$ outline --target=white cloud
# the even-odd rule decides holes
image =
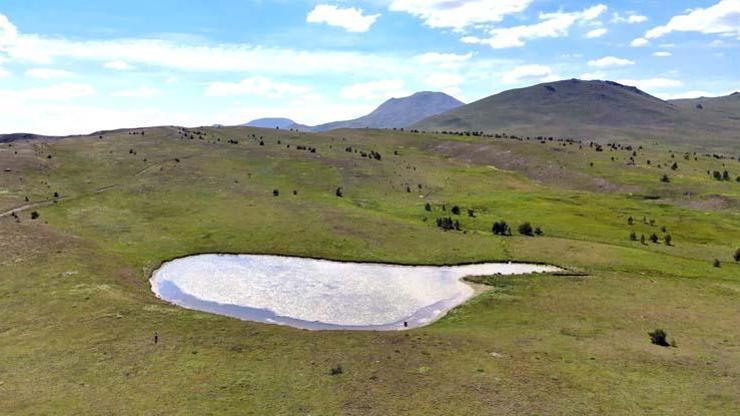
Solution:
[[[618,82],[625,85],[634,86],[642,90],[651,90],[663,88],[674,88],[679,87],[683,85],[681,81],[672,79],[662,78],[650,78],[648,79],[635,80],[633,79],[620,80],[616,82]]]
[[[672,54],[671,52],[663,51],[658,51],[653,53],[653,56],[658,57],[668,57],[672,56]]]
[[[118,60],[113,60],[115,61],[111,61],[107,62],[103,65],[105,68],[114,70],[123,71],[131,70],[135,69],[133,66],[124,61]]]
[[[158,94],[161,92],[159,89],[148,87],[141,87],[141,88],[130,90],[122,90],[114,92],[113,95],[119,97],[139,98],[150,97]]]
[[[636,62],[626,59],[612,56],[608,56],[599,59],[593,60],[588,61],[588,65],[593,67],[602,68],[614,67],[634,65]]]
[[[705,34],[717,34],[734,37],[740,39],[740,0],[722,0],[714,5],[707,8],[698,8],[687,11],[687,14],[675,16],[665,25],[656,27],[646,32],[644,37],[648,39],[654,39],[659,38],[673,32],[697,32]]]
[[[522,12],[527,9],[533,0],[457,0],[453,1],[447,0],[392,0],[390,7],[391,11],[408,13],[423,20],[426,25],[433,28],[451,28],[459,30],[477,24],[501,22],[505,16]]]
[[[8,76],[12,75],[10,72],[2,68],[0,68],[0,78],[4,77],[8,77]]]
[[[613,13],[611,23],[619,23],[636,24],[644,22],[648,20],[647,16],[637,14],[633,12],[628,12],[626,16],[623,16],[618,13]]]
[[[586,34],[587,39],[588,38],[597,38],[603,36],[609,31],[605,28],[598,28],[590,31]]]
[[[541,38],[555,38],[567,36],[571,26],[577,23],[588,23],[596,19],[607,10],[607,6],[601,4],[576,12],[539,13],[540,22],[532,25],[524,25],[505,28],[493,28],[487,33],[491,36],[487,38],[481,38],[474,36],[466,36],[461,39],[464,43],[479,44],[484,44],[496,49],[524,46],[527,40]]]
[[[343,88],[340,92],[341,97],[351,100],[368,100],[387,99],[393,97],[402,97],[410,94],[410,92],[404,89],[405,84],[404,80],[395,79],[391,80],[383,80],[354,84]]]
[[[91,86],[86,84],[72,83],[64,83],[46,87],[25,89],[23,90],[0,90],[0,102],[15,103],[19,101],[67,101],[94,94],[96,90]]]
[[[555,75],[550,67],[543,65],[532,64],[528,65],[524,65],[516,67],[502,75],[501,79],[504,84],[515,84],[523,82],[544,82],[556,80],[560,77]]]
[[[74,74],[72,72],[64,70],[48,68],[34,68],[28,69],[25,73],[25,75],[33,78],[46,79],[64,78],[73,76]]]
[[[633,40],[632,40],[630,44],[633,47],[641,47],[646,46],[649,42],[647,39],[643,38],[637,38]]]
[[[9,20],[4,14],[0,14],[0,51],[4,50],[6,46],[12,43],[17,39],[18,33],[17,29]]]
[[[308,15],[306,19],[307,23],[323,23],[328,25],[342,28],[349,32],[367,32],[380,16],[380,14],[368,15],[364,15],[363,9],[353,8],[341,8],[331,5],[317,5]]]
[[[308,87],[287,83],[273,81],[272,79],[261,76],[249,77],[237,83],[223,82],[215,82],[210,84],[207,89],[205,95],[213,97],[235,96],[242,95],[253,95],[262,96],[270,98],[278,98],[286,96],[293,96],[307,93],[310,89]]]

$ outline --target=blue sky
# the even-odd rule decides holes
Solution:
[[[564,78],[609,79],[636,86],[662,98],[727,94],[740,89],[740,0],[675,1],[421,0],[312,1],[304,0],[225,0],[157,1],[7,0],[0,2],[0,133],[26,131],[49,134],[83,133],[101,129],[168,124],[190,125],[237,124],[259,117],[286,116],[303,123],[313,124],[364,115],[386,99],[424,90],[445,91],[468,103],[499,91]]]

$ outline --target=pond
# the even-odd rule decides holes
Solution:
[[[414,266],[366,263],[354,263],[291,257],[264,255],[234,255],[206,254],[182,258],[165,263],[152,275],[151,286],[154,293],[161,299],[184,308],[213,313],[241,319],[314,330],[397,330],[427,325],[473,296],[476,291],[460,279],[466,276],[503,274],[508,275],[559,271],[555,266],[509,263],[488,263],[454,266]]]

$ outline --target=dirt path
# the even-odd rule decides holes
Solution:
[[[75,197],[63,197],[28,203],[11,209],[0,213],[0,218],[10,216],[14,213],[19,213],[31,209],[51,205],[56,201],[70,200],[102,193],[120,186],[118,183],[111,185],[99,188],[87,194],[83,194]]]

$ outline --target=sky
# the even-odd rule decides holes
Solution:
[[[405,96],[418,91],[443,91],[469,103],[501,91],[561,79],[607,79],[635,86],[664,99],[724,95],[740,90],[740,0],[663,1],[649,0],[354,0],[317,1],[301,0],[128,0],[124,1],[42,0],[1,0],[0,5],[0,133],[29,132],[54,135],[87,133],[106,129],[160,125],[240,124],[261,117],[288,117],[307,125],[363,116],[388,98]]]

